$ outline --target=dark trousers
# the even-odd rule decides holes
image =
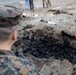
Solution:
[[[42,0],[43,6],[44,9],[46,6],[46,0]]]
[[[33,0],[29,0],[30,6],[30,10],[34,10],[34,4]]]

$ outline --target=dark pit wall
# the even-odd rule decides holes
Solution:
[[[75,45],[71,45],[70,40],[69,42],[68,38],[73,39],[75,39],[75,37],[71,36],[68,34],[62,31],[62,36],[64,36],[63,41],[60,42],[60,41],[56,39],[52,36],[44,36],[46,35],[40,36],[36,36],[34,35],[30,40],[28,36],[26,38],[24,34],[22,38],[21,36],[15,44],[14,43],[14,48],[16,56],[23,57],[25,57],[27,53],[31,54],[37,58],[50,58],[52,56],[57,59],[64,60],[62,59],[67,59],[74,64],[76,64],[76,46]]]

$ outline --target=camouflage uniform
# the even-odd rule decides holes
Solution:
[[[37,70],[36,70],[35,66],[26,59],[21,59],[17,57],[12,53],[14,52],[7,50],[9,51],[4,50],[0,50],[0,75],[39,75]]]

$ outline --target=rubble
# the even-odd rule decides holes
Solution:
[[[71,75],[73,71],[73,67],[71,63],[67,60],[66,59],[62,61],[54,59],[55,58],[50,58],[47,62],[42,68],[40,72],[40,75]]]

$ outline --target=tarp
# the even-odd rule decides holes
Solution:
[[[19,8],[20,8],[20,0],[0,0],[0,5],[6,5],[13,6]]]

